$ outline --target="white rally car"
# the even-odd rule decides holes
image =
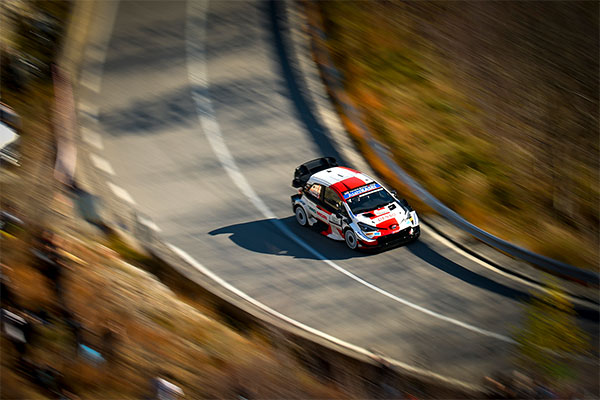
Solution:
[[[350,249],[362,249],[393,246],[417,239],[421,233],[417,214],[405,200],[398,200],[394,191],[390,192],[379,183],[368,176],[352,169],[338,166],[336,160],[331,157],[324,157],[304,163],[295,170],[292,186],[299,189],[299,193],[290,197],[297,222],[302,226],[317,226],[322,234],[335,240],[344,240]]]

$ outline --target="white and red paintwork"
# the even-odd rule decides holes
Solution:
[[[300,190],[301,196],[297,197],[294,205],[300,205],[304,208],[309,219],[309,224],[313,225],[319,221],[324,223],[325,229],[320,233],[335,240],[344,240],[344,230],[350,228],[354,230],[359,240],[359,247],[378,246],[378,238],[396,233],[409,227],[414,227],[418,230],[418,217],[414,211],[410,211],[397,202],[392,203],[380,208],[356,215],[352,213],[344,198],[344,193],[349,196],[348,192],[356,189],[359,195],[376,190],[386,190],[384,187],[368,176],[355,170],[344,167],[333,167],[316,173],[310,177],[305,187],[309,188],[316,183],[334,190],[338,195],[349,218],[343,219],[338,218],[335,213],[329,210],[321,203],[314,201],[312,197],[306,195],[304,190]],[[358,225],[358,221],[377,228],[377,232],[363,232]]]

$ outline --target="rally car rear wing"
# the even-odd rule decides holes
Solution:
[[[307,182],[312,175],[318,172],[329,168],[338,166],[336,159],[332,157],[324,157],[309,161],[303,164],[296,168],[294,174],[294,178],[291,185],[295,188],[302,188]]]

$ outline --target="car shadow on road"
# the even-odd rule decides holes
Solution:
[[[423,242],[419,241],[410,246],[409,251],[413,254],[421,259],[428,264],[454,277],[474,286],[487,290],[505,297],[512,298],[521,301],[527,301],[532,296],[528,293],[512,288],[476,273],[456,263],[440,254]]]
[[[365,258],[393,250],[398,247],[372,252],[363,252],[353,251],[347,248],[344,242],[330,239],[322,235],[315,229],[302,227],[297,224],[294,217],[289,217],[278,219],[265,219],[231,225],[213,230],[207,233],[212,236],[221,235],[229,235],[229,239],[237,245],[250,251],[266,254],[287,256],[299,259],[326,260],[344,260]],[[422,241],[417,241],[404,246],[410,253],[419,258],[427,264],[469,284],[505,297],[524,302],[531,301],[532,293],[516,289],[472,271],[443,256]],[[598,322],[598,312],[585,307],[575,306],[575,310],[579,317]]]
[[[474,272],[460,265],[438,253],[422,241],[418,241],[408,246],[410,252],[421,259],[428,264],[450,275],[467,283],[505,297],[515,299],[522,302],[528,302],[532,300],[533,294],[515,289]],[[599,315],[597,311],[585,307],[575,306],[574,308],[579,317],[595,321],[599,321]]]
[[[315,229],[302,227],[297,224],[294,216],[278,219],[265,219],[231,225],[210,231],[210,236],[228,234],[230,240],[239,246],[251,251],[267,254],[275,254],[288,256],[301,259],[312,259],[343,260],[347,259],[364,257],[368,254],[351,250],[347,248],[344,242],[332,240],[322,235]]]

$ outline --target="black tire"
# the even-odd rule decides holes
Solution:
[[[308,224],[308,217],[303,207],[301,206],[295,206],[294,209],[296,220],[300,226],[306,227]]]
[[[358,239],[355,232],[351,229],[346,229],[344,232],[344,239],[346,243],[347,246],[352,250],[357,250],[358,248]]]
[[[421,233],[420,231],[420,227],[417,227],[419,230],[413,238],[412,237],[411,243],[412,243],[416,242],[419,238]]]

